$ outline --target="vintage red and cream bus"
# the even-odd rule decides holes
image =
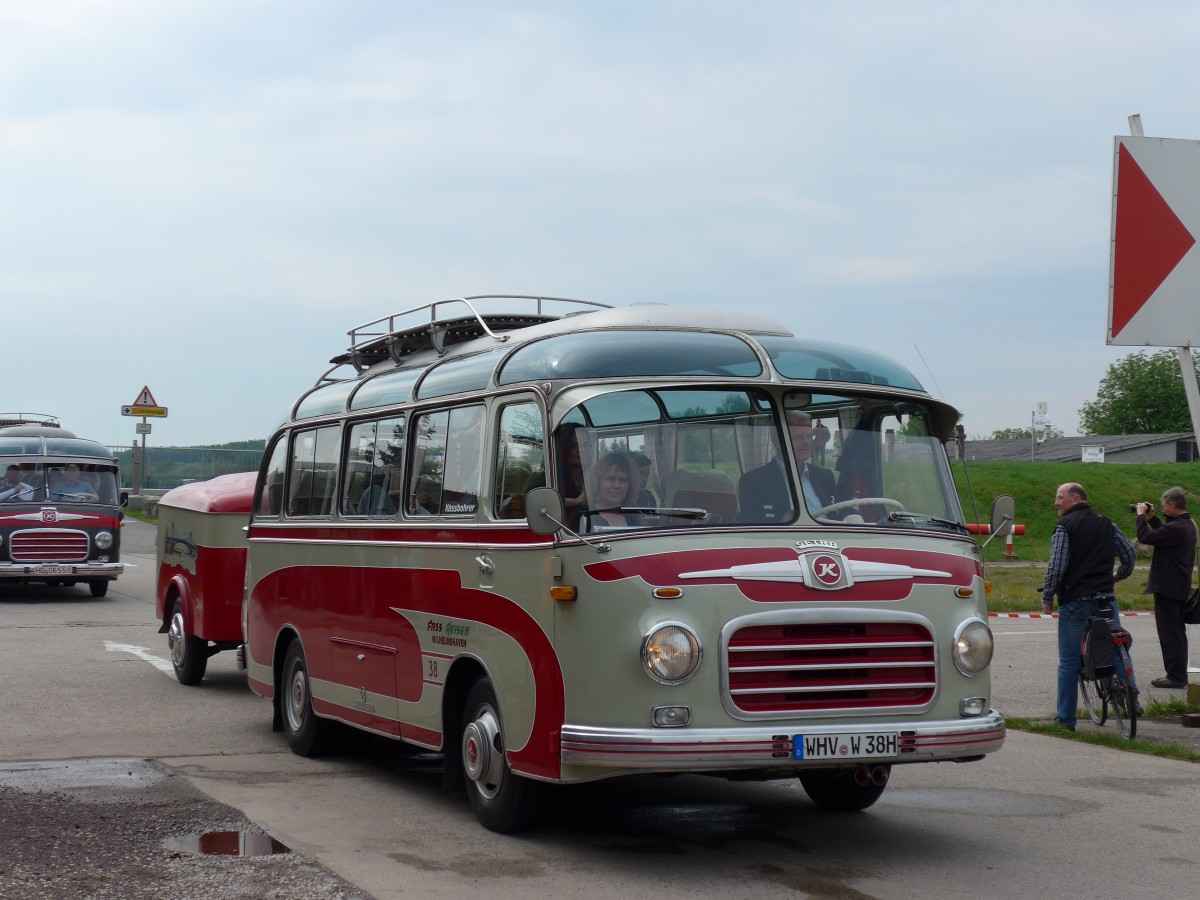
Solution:
[[[0,584],[40,583],[55,587],[87,584],[93,597],[102,597],[124,568],[120,560],[120,531],[127,495],[119,491],[117,463],[113,453],[103,444],[79,438],[62,428],[56,416],[26,414],[0,415],[0,464],[5,474],[0,486]]]
[[[310,756],[328,748],[335,722],[443,752],[448,784],[463,786],[480,821],[491,830],[512,831],[530,824],[545,786],[638,773],[708,773],[735,778],[797,777],[811,799],[826,809],[863,809],[880,797],[895,764],[978,760],[1002,747],[1006,723],[991,704],[991,650],[981,552],[965,526],[944,447],[959,417],[899,364],[877,353],[794,334],[780,324],[748,314],[647,304],[621,308],[550,298],[482,297],[436,302],[350,330],[350,346],[300,399],[267,446],[249,525],[241,658],[253,690],[274,703],[275,723],[296,752]]]

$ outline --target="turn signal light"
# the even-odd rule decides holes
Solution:
[[[565,585],[560,585],[556,586],[552,586],[550,590],[551,598],[556,601],[575,601],[577,598],[577,590],[575,586]]]
[[[966,587],[960,587],[955,589],[956,596],[964,599],[972,597],[974,592],[972,588]]]

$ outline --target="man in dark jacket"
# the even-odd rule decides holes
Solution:
[[[1075,729],[1082,637],[1089,617],[1103,607],[1110,609],[1115,623],[1118,614],[1113,582],[1125,579],[1133,572],[1136,556],[1131,544],[1114,523],[1090,509],[1085,491],[1079,484],[1069,483],[1058,487],[1054,503],[1060,517],[1051,538],[1051,553],[1043,587],[1043,613],[1051,613],[1056,592],[1059,600],[1058,644],[1059,652],[1056,722],[1071,730]],[[1117,572],[1113,572],[1114,556],[1120,560]]]
[[[1188,647],[1182,608],[1191,590],[1192,572],[1196,554],[1197,533],[1195,524],[1187,511],[1187,500],[1183,490],[1176,485],[1162,494],[1161,505],[1165,523],[1159,519],[1150,503],[1138,503],[1136,524],[1138,541],[1154,548],[1145,594],[1153,594],[1157,629],[1166,675],[1151,682],[1156,688],[1181,689],[1187,687]]]

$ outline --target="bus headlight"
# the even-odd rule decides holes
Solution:
[[[105,550],[111,547],[113,540],[112,533],[105,531],[101,531],[96,534],[94,540],[96,546],[100,549]]]
[[[975,676],[985,670],[992,659],[994,646],[992,633],[986,623],[978,619],[964,621],[958,628],[954,639],[953,656],[954,662],[959,671],[968,676]]]
[[[698,668],[702,655],[701,643],[695,632],[682,623],[670,622],[657,625],[643,637],[641,652],[642,660],[646,670],[651,677],[664,684],[678,684],[690,678]]]

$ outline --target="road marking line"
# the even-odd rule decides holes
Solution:
[[[105,640],[104,644],[107,651],[114,652],[125,652],[150,663],[156,668],[170,677],[174,677],[174,671],[171,663],[151,653],[145,648],[136,645],[120,643]]]
[[[1057,619],[1059,614],[1029,613],[1012,613],[990,612],[988,617],[1028,619]],[[1127,611],[1118,613],[1119,617],[1153,616],[1155,614],[1151,611]]]

